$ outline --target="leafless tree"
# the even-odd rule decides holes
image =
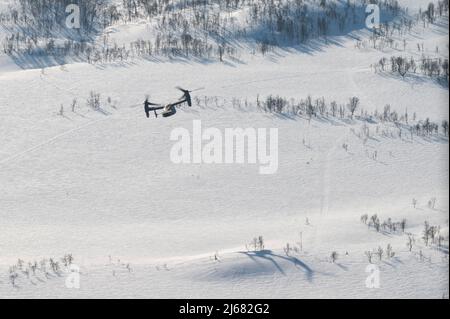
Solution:
[[[332,263],[336,263],[335,262],[338,258],[338,253],[335,251],[333,251],[330,256],[330,259]]]
[[[350,97],[349,104],[348,102],[347,106],[349,110],[351,115],[351,118],[353,118],[355,112],[359,105],[359,101],[360,102],[358,97],[352,97],[351,99]]]
[[[372,263],[373,252],[371,251],[365,251],[365,254],[368,259],[368,262],[371,263]]]
[[[410,252],[411,252],[415,241],[414,236],[412,234],[408,233],[407,236],[407,241],[406,245],[409,251]]]

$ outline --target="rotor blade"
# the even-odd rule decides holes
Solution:
[[[178,86],[176,88],[181,91],[185,93],[187,92],[191,92],[189,91],[184,89]]]
[[[181,91],[184,92],[189,92],[189,93],[198,91],[203,90],[206,88],[204,87],[199,88],[192,90],[186,90],[178,86],[176,88]]]
[[[198,91],[203,90],[206,88],[204,87],[200,87],[202,88],[198,88],[194,90],[189,91],[191,92],[195,92]]]

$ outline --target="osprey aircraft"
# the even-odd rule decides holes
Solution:
[[[192,106],[192,102],[190,93],[194,91],[186,90],[180,87],[176,88],[182,92],[183,92],[183,96],[177,102],[168,104],[164,106],[162,105],[149,102],[147,97],[144,103],[144,108],[147,118],[151,117],[150,116],[150,112],[154,111],[155,118],[157,118],[159,114],[157,112],[158,110],[162,110],[161,114],[164,118],[172,116],[176,114],[176,107],[182,104],[186,103],[190,107]]]

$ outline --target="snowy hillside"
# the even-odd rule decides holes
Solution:
[[[53,36],[58,44],[73,40],[73,34],[36,35],[36,42],[21,36],[12,40],[11,23],[9,6],[0,4],[0,39],[14,48],[0,52],[0,298],[102,298],[449,298],[448,289],[448,189],[448,72],[448,2],[440,3],[447,10],[426,21],[428,2],[403,0],[381,20],[391,23],[377,39],[364,25],[364,1],[354,1],[356,22],[339,29],[339,19],[333,20],[328,31],[319,35],[314,27],[305,43],[280,31],[276,42],[268,43],[257,37],[271,28],[249,31],[259,25],[247,20],[256,1],[248,1],[227,11],[212,0],[208,15],[221,12],[220,22],[229,21],[218,34],[232,33],[226,46],[216,39],[202,42],[201,48],[212,46],[210,55],[194,54],[195,45],[175,54],[173,43],[148,53],[160,31],[168,40],[163,17],[179,13],[191,18],[201,9],[192,7],[129,16],[124,15],[96,30],[86,45],[93,47],[75,56],[69,49],[64,56],[54,53],[38,54]],[[252,128],[278,128],[277,167],[275,174],[259,174],[260,163],[230,164],[174,164],[170,155],[175,143],[170,138],[175,128],[186,128],[191,134],[199,120],[203,129]],[[182,105],[174,117],[145,118],[143,99],[163,104],[176,101],[181,95],[176,86],[192,89],[193,108]],[[319,17],[331,2],[308,1],[309,8]],[[79,273],[79,289],[68,289],[67,278]],[[201,37],[212,30],[198,26],[189,33]],[[336,12],[345,12],[345,2],[336,1]],[[184,38],[178,24],[172,36]],[[99,106],[87,101],[99,93]],[[122,1],[116,2],[118,12],[125,13]],[[382,8],[394,7],[394,2],[383,2]],[[415,23],[398,22],[408,16]],[[379,288],[368,287],[379,279]],[[28,53],[26,43],[34,43]]]

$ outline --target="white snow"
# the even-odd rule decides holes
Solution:
[[[353,37],[342,37],[316,51],[278,50],[265,57],[243,54],[240,61],[204,63],[173,59],[159,62],[140,60],[96,66],[80,63],[50,68],[21,70],[6,56],[0,55],[0,298],[62,297],[213,298],[448,298],[448,138],[398,137],[394,124],[368,124],[358,120],[313,120],[269,114],[250,108],[232,106],[233,97],[254,103],[257,96],[278,95],[290,98],[322,97],[345,104],[351,96],[359,96],[363,110],[380,112],[387,103],[399,112],[417,113],[418,119],[448,120],[448,89],[425,77],[403,79],[376,73],[370,67],[382,57],[404,53],[356,49]],[[192,130],[192,121],[200,119],[204,127],[231,128],[279,128],[279,169],[275,175],[259,175],[256,164],[207,164],[175,165],[170,160],[170,132],[178,126]],[[21,272],[15,288],[9,283],[8,270],[19,258],[28,261],[60,257],[71,252],[81,269],[81,289],[68,289],[65,285],[66,274],[45,276],[41,273],[28,279]],[[211,98],[208,106],[183,107],[175,117],[164,119],[146,119],[141,104],[146,93],[154,101],[164,103],[178,98],[177,86],[206,89],[193,93],[202,102],[205,96]],[[416,235],[416,243],[411,253],[406,246],[407,234],[381,234],[359,222],[362,214],[378,214],[380,219],[407,220],[407,231]],[[396,257],[373,261],[380,269],[381,288],[372,289],[366,287],[368,261],[365,252],[392,244]],[[448,48],[448,20],[443,20],[444,26],[416,31],[431,54],[436,45]],[[428,248],[420,239],[424,221],[440,226],[447,239],[444,249]],[[146,29],[145,24],[114,27],[115,35],[136,40]],[[90,110],[85,101],[91,89],[102,94],[102,112]],[[254,252],[248,246],[252,238],[264,236],[265,250]],[[285,254],[286,242],[296,246],[301,237],[302,251]],[[371,138],[365,141],[357,136],[365,124],[369,127]],[[340,255],[334,264],[328,260],[333,250]],[[71,112],[70,104],[75,97],[79,101],[75,112]],[[436,207],[430,208],[427,202],[436,197]],[[65,116],[57,115],[62,103]],[[383,136],[382,130],[392,133],[393,137]],[[419,202],[415,209],[412,204],[413,197]],[[370,158],[375,151],[379,155],[376,160]],[[106,102],[110,96],[114,107]],[[362,30],[357,36],[368,36]],[[415,54],[412,46],[407,54]],[[349,144],[348,152],[341,146]]]

